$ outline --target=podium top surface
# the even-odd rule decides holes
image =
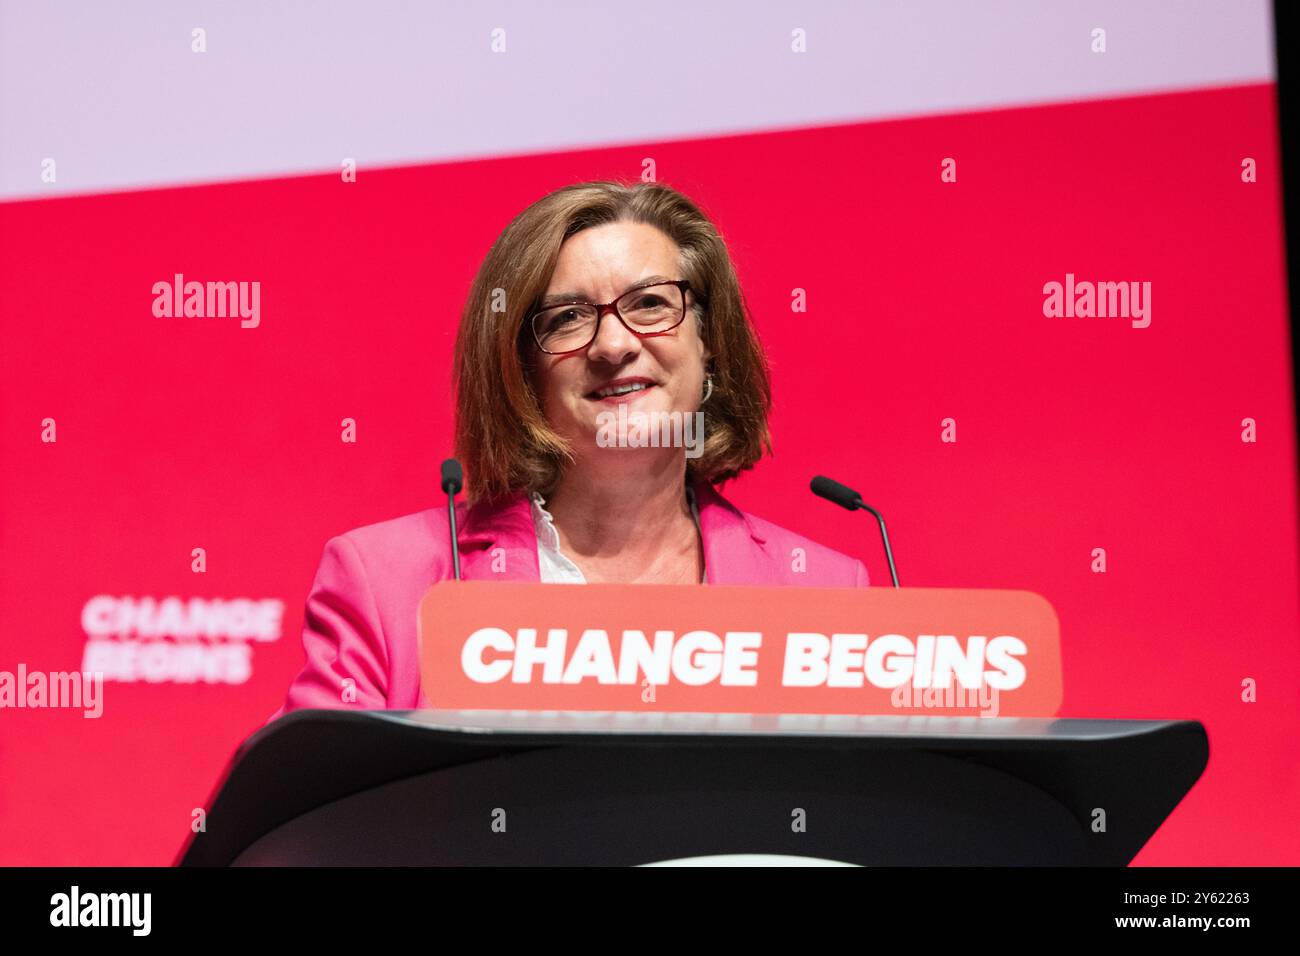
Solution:
[[[925,739],[935,741],[989,740],[1010,742],[1031,740],[1094,741],[1142,735],[1183,722],[1170,720],[949,717],[922,715],[873,715],[729,714],[650,711],[604,712],[467,710],[427,709],[407,711],[370,711],[369,716],[404,726],[457,735],[482,735],[497,740],[512,738],[519,742],[580,744],[587,737],[597,737],[605,745],[627,738],[739,737],[744,738],[861,738],[877,741],[887,738]]]

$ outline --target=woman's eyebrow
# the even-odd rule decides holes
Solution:
[[[591,301],[585,296],[576,292],[562,292],[543,296],[539,308],[545,308],[553,305],[573,303],[587,303]],[[677,281],[663,276],[655,275],[640,279],[624,290],[623,294],[643,286]]]
[[[542,309],[553,305],[575,303],[588,301],[585,296],[575,292],[564,292],[544,296],[539,304]]]

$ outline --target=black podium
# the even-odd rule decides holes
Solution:
[[[177,863],[183,866],[270,865],[626,865],[745,855],[869,865],[1126,865],[1199,777],[1208,759],[1208,740],[1200,722],[889,716],[727,715],[652,712],[386,711],[303,710],[291,713],[253,735],[237,752],[209,809],[205,831],[191,836]]]

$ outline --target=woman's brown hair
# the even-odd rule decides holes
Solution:
[[[713,392],[706,406],[704,452],[697,458],[687,460],[688,474],[718,484],[753,466],[771,446],[767,420],[771,402],[768,369],[726,246],[715,226],[687,196],[663,184],[598,181],[564,186],[528,206],[504,229],[487,254],[473,282],[462,314],[455,347],[456,453],[466,469],[470,503],[523,491],[550,492],[570,454],[566,441],[549,426],[529,378],[535,345],[526,324],[546,290],[565,239],[589,227],[616,222],[645,223],[660,229],[680,247],[683,277],[690,282],[700,334],[712,355]]]

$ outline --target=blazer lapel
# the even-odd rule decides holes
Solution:
[[[698,481],[694,484],[704,553],[706,579],[709,584],[763,585],[776,582],[771,560],[764,547],[765,538],[752,524],[747,516],[724,498],[706,481]]]
[[[479,503],[458,517],[459,522],[457,539],[460,550],[461,573],[464,580],[509,580],[540,581],[540,572],[538,562],[536,530],[533,523],[531,504],[528,494],[520,493],[501,500]]]

